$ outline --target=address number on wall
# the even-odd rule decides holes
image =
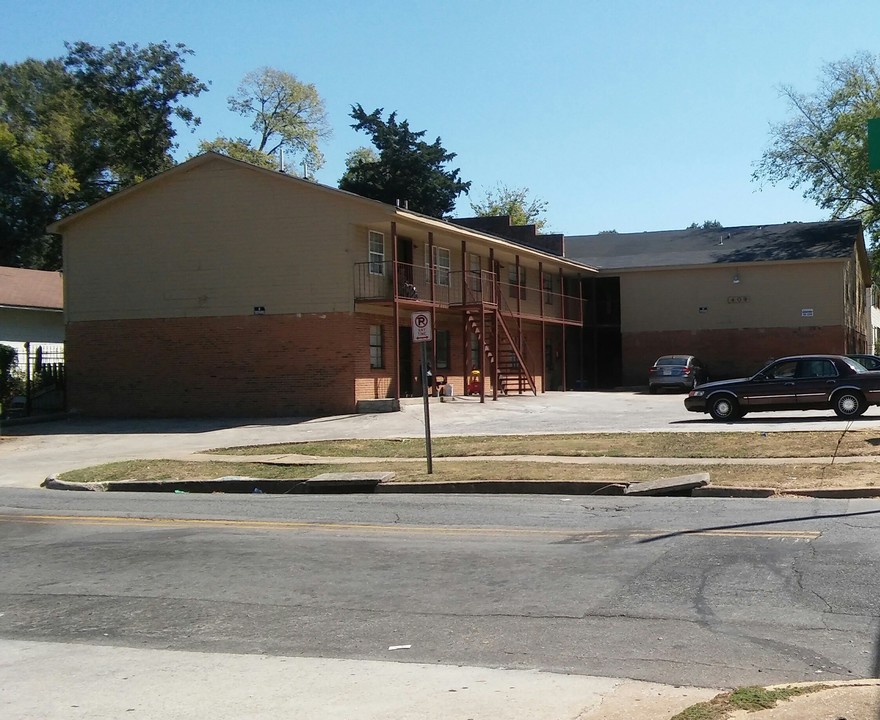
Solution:
[[[728,304],[743,304],[749,302],[749,296],[739,295],[741,296],[729,296],[727,299]]]

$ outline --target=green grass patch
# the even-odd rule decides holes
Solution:
[[[709,701],[698,703],[673,716],[672,720],[723,720],[730,717],[735,711],[742,710],[752,712],[773,708],[781,701],[785,701],[795,697],[813,693],[827,688],[827,685],[806,685],[795,687],[786,687],[771,689],[755,686],[742,687],[727,693],[722,693]]]

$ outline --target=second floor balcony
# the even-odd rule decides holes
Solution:
[[[421,265],[385,261],[360,263],[354,265],[354,301],[361,303],[388,304],[397,303],[411,307],[463,308],[468,307],[496,308],[507,314],[523,318],[580,325],[583,317],[582,301],[579,296],[557,292],[549,289],[501,282],[494,273],[487,271],[455,271],[438,267],[431,268]]]

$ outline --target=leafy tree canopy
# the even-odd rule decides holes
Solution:
[[[213,140],[198,142],[198,153],[215,152],[265,168],[275,170],[281,170],[278,156],[265,153],[253,147],[250,140],[239,138],[234,139],[219,137]]]
[[[171,153],[176,147],[173,120],[178,119],[186,125],[197,126],[201,122],[188,107],[179,104],[180,98],[200,95],[208,87],[182,68],[186,57],[194,53],[182,44],[152,43],[144,47],[118,42],[105,49],[82,42],[64,45],[69,50],[64,64],[73,76],[82,104],[82,109],[95,129],[89,149],[102,168],[110,172],[109,189],[129,186],[175,165]]]
[[[720,229],[724,227],[719,221],[715,220],[707,220],[700,224],[695,222],[690,224],[686,229]]]
[[[548,206],[547,202],[538,198],[529,198],[529,187],[512,188],[500,183],[495,188],[488,190],[482,200],[470,203],[472,209],[479,217],[510,216],[512,225],[534,225],[539,232],[544,228],[547,222],[542,216]]]
[[[378,154],[372,157],[361,149],[349,154],[346,170],[338,185],[341,189],[387,203],[406,202],[411,210],[435,217],[448,216],[454,209],[456,198],[462,193],[468,194],[471,183],[459,180],[459,170],[446,170],[445,166],[457,156],[442,147],[440,137],[430,144],[422,140],[427,131],[411,131],[406,120],[398,122],[396,112],[390,113],[386,121],[382,119],[383,109],[379,108],[368,114],[359,104],[352,107],[351,117],[356,121],[352,127],[369,135]]]
[[[791,189],[802,188],[804,197],[815,201],[820,208],[829,210],[833,218],[859,217],[868,231],[875,236],[880,232],[880,172],[868,170],[867,135],[867,120],[880,116],[880,74],[877,57],[863,52],[849,59],[825,64],[817,91],[810,94],[800,93],[790,86],[781,86],[781,94],[788,102],[791,118],[771,127],[771,142],[752,174],[755,180],[772,184],[786,181]]]
[[[0,264],[58,270],[61,265],[61,249],[57,240],[46,234],[45,226],[116,191],[172,166],[176,120],[195,127],[200,121],[180,100],[198,95],[208,87],[182,68],[187,56],[193,53],[183,45],[171,45],[165,42],[140,47],[119,42],[106,49],[81,42],[66,45],[66,56],[46,61],[30,60],[15,64],[0,63]]]
[[[234,96],[228,97],[228,106],[231,111],[251,120],[251,127],[256,136],[255,140],[222,138],[200,143],[199,151],[212,150],[266,167],[281,169],[280,153],[288,153],[290,157],[285,159],[285,167],[296,168],[298,163],[303,166],[303,176],[307,175],[323,166],[324,160],[318,143],[331,135],[324,104],[314,85],[301,82],[291,73],[268,67],[262,67],[245,75]]]

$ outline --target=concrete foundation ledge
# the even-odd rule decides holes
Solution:
[[[362,400],[356,402],[356,413],[378,413],[395,412],[400,410],[400,401],[391,397],[386,399]]]

